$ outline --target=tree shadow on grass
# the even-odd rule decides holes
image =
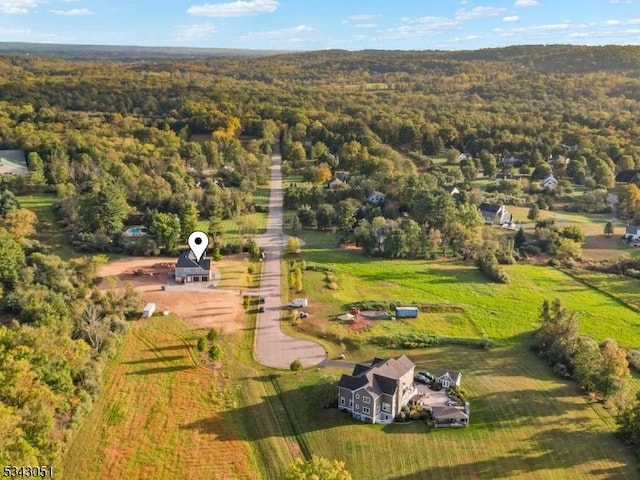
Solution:
[[[506,454],[489,459],[471,463],[459,463],[454,465],[436,466],[414,473],[392,477],[392,480],[414,480],[447,478],[474,479],[499,479],[515,477],[525,478],[529,475],[534,475],[538,471],[563,470],[575,468],[586,463],[594,463],[594,468],[588,471],[589,477],[614,480],[637,478],[636,463],[620,443],[620,449],[614,449],[617,459],[611,458],[612,449],[600,448],[604,444],[615,441],[607,432],[580,431],[568,432],[559,428],[538,433],[527,440],[529,447],[510,449]],[[597,463],[602,462],[613,463],[617,460],[618,464],[607,468],[597,468]],[[557,471],[557,478],[561,478],[566,472]]]
[[[133,371],[128,373],[128,375],[142,375],[163,374],[195,369],[196,367],[193,366],[178,365],[174,366],[160,367]]]
[[[149,358],[135,360],[123,362],[120,363],[130,365],[141,364],[153,363],[160,362],[170,362],[180,360],[186,358],[185,356],[181,355],[176,355],[172,356],[164,356]]]

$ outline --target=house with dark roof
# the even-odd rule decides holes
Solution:
[[[385,202],[386,196],[386,195],[381,192],[377,191],[373,191],[367,196],[366,201],[371,204],[376,205],[380,205]]]
[[[443,388],[449,388],[454,386],[459,387],[461,383],[461,379],[462,375],[461,372],[445,369],[441,369],[435,376],[435,381],[439,383]]]
[[[640,170],[621,170],[616,174],[615,179],[615,183],[621,183],[625,184],[635,182],[640,180]]]
[[[460,194],[460,190],[457,187],[453,186],[445,186],[444,189],[445,191],[451,195],[451,196],[456,197]]]
[[[392,423],[402,407],[407,405],[416,392],[413,381],[415,365],[407,356],[403,355],[399,357],[387,359],[374,358],[370,365],[362,364],[356,364],[351,375],[343,374],[338,384],[338,408],[350,412],[354,418],[370,423]]]
[[[640,239],[640,226],[634,225],[627,225],[624,236],[623,237],[626,242],[636,241]]]
[[[549,174],[549,175],[540,181],[540,183],[541,187],[545,189],[554,190],[558,183],[558,181],[554,176],[553,174]]]
[[[182,253],[178,259],[175,270],[175,275],[176,283],[180,284],[196,282],[207,282],[211,280],[211,260],[204,257],[201,258],[199,263],[193,253],[189,250]]]
[[[479,209],[484,219],[485,223],[493,225],[499,225],[508,224],[512,222],[512,216],[507,211],[505,205],[497,205],[486,203],[480,203]]]
[[[431,410],[431,415],[433,419],[435,428],[444,427],[466,427],[469,423],[469,403],[467,402],[464,407],[456,406],[433,406]]]

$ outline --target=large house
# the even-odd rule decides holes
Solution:
[[[404,405],[408,404],[415,391],[413,382],[415,365],[407,356],[403,355],[396,358],[385,359],[375,358],[370,365],[357,364],[351,375],[342,375],[338,385],[338,408],[350,412],[354,418],[371,423],[391,423]]]
[[[640,178],[640,170],[621,170],[616,174],[615,179],[615,183],[622,183],[626,184],[638,181]]]
[[[211,260],[203,257],[198,262],[192,252],[190,250],[182,253],[178,259],[175,270],[176,283],[207,282],[211,280]]]
[[[499,225],[508,224],[512,222],[512,217],[506,210],[505,206],[501,205],[497,205],[486,203],[480,203],[479,209],[486,223],[494,225],[496,224]]]

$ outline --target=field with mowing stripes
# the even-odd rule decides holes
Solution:
[[[254,405],[262,405],[269,392],[261,381],[246,381],[246,375],[251,372],[250,367],[240,367],[241,374],[234,370],[239,365],[230,361],[232,370],[210,368],[203,366],[194,347],[196,338],[206,333],[188,330],[179,318],[168,316],[133,324],[117,360],[109,369],[103,393],[76,433],[64,459],[64,479],[101,479],[147,478],[160,479],[255,479],[265,467],[276,473],[293,458],[286,444],[286,435],[273,423],[262,427],[264,435],[252,435],[257,443],[251,446],[242,430],[243,415]],[[245,346],[246,337],[244,331],[235,337],[223,338],[225,353],[233,358],[237,351],[236,340]],[[257,460],[254,448],[267,452],[270,459]],[[251,418],[252,422],[259,424],[260,418]]]
[[[611,432],[612,417],[598,404],[587,402],[572,383],[559,380],[552,375],[547,367],[523,347],[507,347],[486,351],[453,347],[420,351],[372,351],[361,357],[370,359],[374,353],[382,357],[406,353],[420,369],[434,370],[442,366],[463,371],[462,383],[471,403],[471,424],[469,428],[456,430],[428,430],[423,422],[385,426],[363,424],[334,409],[323,410],[314,397],[314,385],[327,370],[284,375],[278,379],[287,409],[293,413],[300,436],[316,455],[344,460],[355,480],[368,479],[410,480],[481,479],[637,479],[637,463],[630,453]],[[337,377],[348,370],[332,372]]]

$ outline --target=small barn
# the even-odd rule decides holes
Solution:
[[[417,318],[418,316],[419,311],[418,307],[396,307],[395,314],[396,318]]]
[[[151,317],[154,313],[156,309],[156,304],[154,303],[147,303],[143,309],[142,318],[147,318]]]

